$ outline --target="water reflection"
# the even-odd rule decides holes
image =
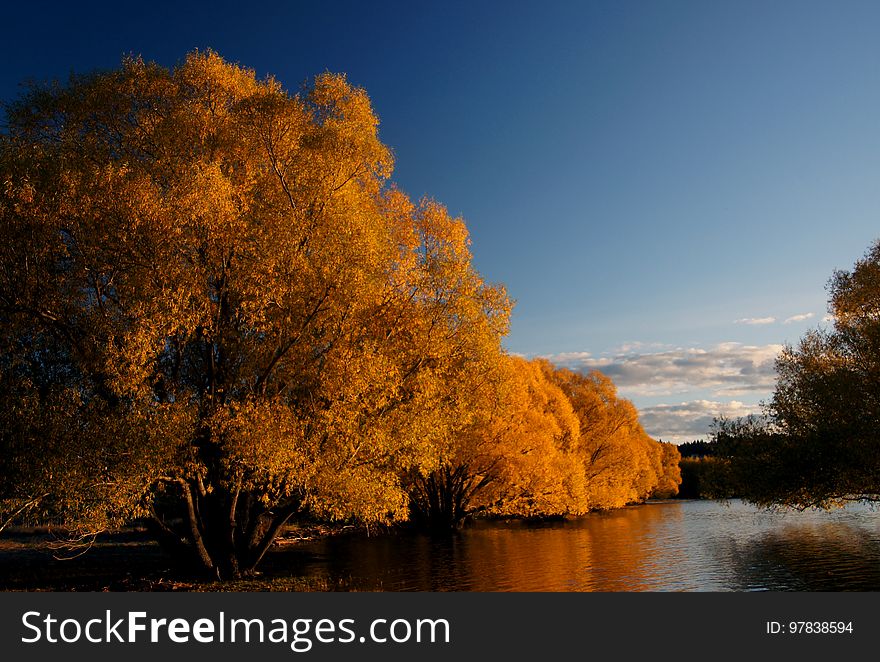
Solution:
[[[856,505],[840,512],[768,513],[735,501],[728,504],[692,501],[659,503],[588,516],[573,521],[537,524],[520,522],[482,522],[453,536],[438,539],[420,535],[338,536],[275,555],[272,565],[287,563],[306,575],[321,575],[362,590],[483,591],[671,591],[740,590],[880,590],[880,513]]]
[[[752,590],[794,590],[807,591],[878,590],[880,586],[880,547],[877,537],[864,528],[845,522],[834,522],[803,526],[787,525],[762,535],[751,544],[742,546],[731,555],[739,584]]]

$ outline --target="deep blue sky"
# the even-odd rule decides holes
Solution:
[[[414,197],[430,194],[468,221],[477,265],[488,279],[504,282],[517,302],[507,348],[528,355],[552,355],[568,365],[604,367],[639,406],[652,434],[679,440],[695,435],[712,411],[742,413],[770,392],[774,345],[796,339],[825,314],[824,285],[834,268],[848,268],[880,234],[880,2],[628,2],[510,2],[376,3],[336,1],[332,3],[73,3],[6,6],[0,31],[0,99],[11,100],[21,79],[65,78],[69,72],[115,67],[127,52],[171,66],[194,48],[213,48],[226,58],[277,77],[290,90],[323,70],[340,71],[368,91],[382,121],[381,136],[397,155],[396,182]],[[811,319],[782,323],[789,317],[813,313]]]

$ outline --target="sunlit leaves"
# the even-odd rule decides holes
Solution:
[[[157,506],[159,520],[189,519],[188,536],[203,562],[234,573],[238,563],[254,564],[280,523],[303,509],[324,517],[387,521],[407,515],[402,471],[435,463],[434,443],[447,436],[439,413],[460,407],[457,377],[479,372],[500,356],[499,338],[506,330],[509,303],[502,289],[485,285],[471,266],[465,225],[432,200],[414,204],[388,184],[393,159],[378,137],[378,122],[366,94],[336,74],[321,74],[309,89],[291,97],[272,79],[258,80],[252,71],[223,61],[215,52],[193,53],[171,71],[131,58],[116,71],[73,78],[68,85],[35,90],[12,107],[2,145],[0,304],[4,321],[3,368],[10,398],[28,397],[28,387],[43,392],[41,403],[27,410],[26,425],[53,426],[35,437],[33,453],[45,445],[70,451],[46,455],[79,481],[58,481],[59,472],[30,478],[71,502],[98,479],[128,488],[114,492],[92,491],[95,507],[48,508],[63,520],[101,527]],[[99,463],[90,449],[104,448],[126,463]],[[164,455],[147,454],[144,432],[161,441]],[[65,417],[90,423],[64,430],[56,423]]]
[[[597,374],[583,377],[502,352],[511,306],[503,286],[486,283],[473,267],[466,224],[430,198],[414,202],[389,182],[394,159],[378,138],[378,121],[366,93],[339,75],[324,73],[297,95],[209,51],[191,53],[172,71],[131,57],[115,71],[74,77],[67,84],[34,89],[11,107],[0,143],[0,371],[3,401],[4,498],[16,509],[93,531],[147,516],[168,543],[187,542],[202,565],[223,576],[251,570],[288,519],[303,514],[381,524],[402,519],[438,498],[452,498],[451,524],[473,513],[537,516],[576,514],[645,499],[663,474],[663,452],[642,431],[631,403],[618,399],[609,380]]]
[[[480,385],[466,384],[469,418],[452,411],[445,425],[453,434],[437,447],[440,452],[438,466],[424,468],[410,478],[414,517],[431,526],[445,528],[459,524],[466,517],[481,513],[506,516],[544,517],[582,514],[592,510],[612,508],[643,501],[654,493],[668,496],[676,493],[680,480],[677,451],[647,437],[630,402],[618,398],[611,380],[598,373],[585,376],[552,367],[548,362],[501,356]]]

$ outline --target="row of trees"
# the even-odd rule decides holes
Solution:
[[[547,361],[505,357],[483,403],[470,410],[476,414],[472,421],[455,432],[448,446],[439,446],[438,462],[430,472],[415,472],[410,476],[412,517],[434,528],[452,528],[471,515],[480,513],[542,517],[585,513],[592,510],[616,508],[652,497],[668,497],[676,494],[680,481],[678,449],[672,444],[659,443],[648,436],[639,423],[637,412],[629,401],[618,398],[612,381],[597,371],[584,375],[553,367]]]
[[[364,92],[327,73],[297,95],[211,53],[192,53],[173,71],[132,58],[116,71],[72,78],[67,86],[36,87],[9,108],[0,147],[0,490],[7,518],[50,520],[90,533],[143,517],[162,541],[222,578],[252,571],[283,526],[303,513],[333,519],[387,522],[409,518],[448,527],[475,513],[554,515],[618,506],[677,488],[677,452],[646,437],[630,404],[616,397],[612,383],[597,373],[585,377],[506,355],[501,348],[511,304],[502,286],[485,283],[472,266],[466,226],[429,199],[415,204],[389,183],[392,155],[377,137],[378,121]]]

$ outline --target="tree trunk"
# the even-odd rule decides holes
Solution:
[[[410,503],[412,519],[419,528],[435,533],[448,533],[461,527],[470,513],[468,493],[464,488],[464,478],[467,474],[466,467],[444,467],[433,472],[427,476],[417,476],[413,481],[415,486],[411,495]]]
[[[151,505],[152,517],[146,522],[148,530],[164,549],[177,559],[184,560],[188,567],[195,567],[207,577],[217,580],[235,579],[253,574],[256,568],[290,519],[301,508],[301,500],[294,496],[273,508],[267,510],[252,493],[239,487],[229,489],[181,479],[176,482],[178,489],[170,493],[166,492]]]

